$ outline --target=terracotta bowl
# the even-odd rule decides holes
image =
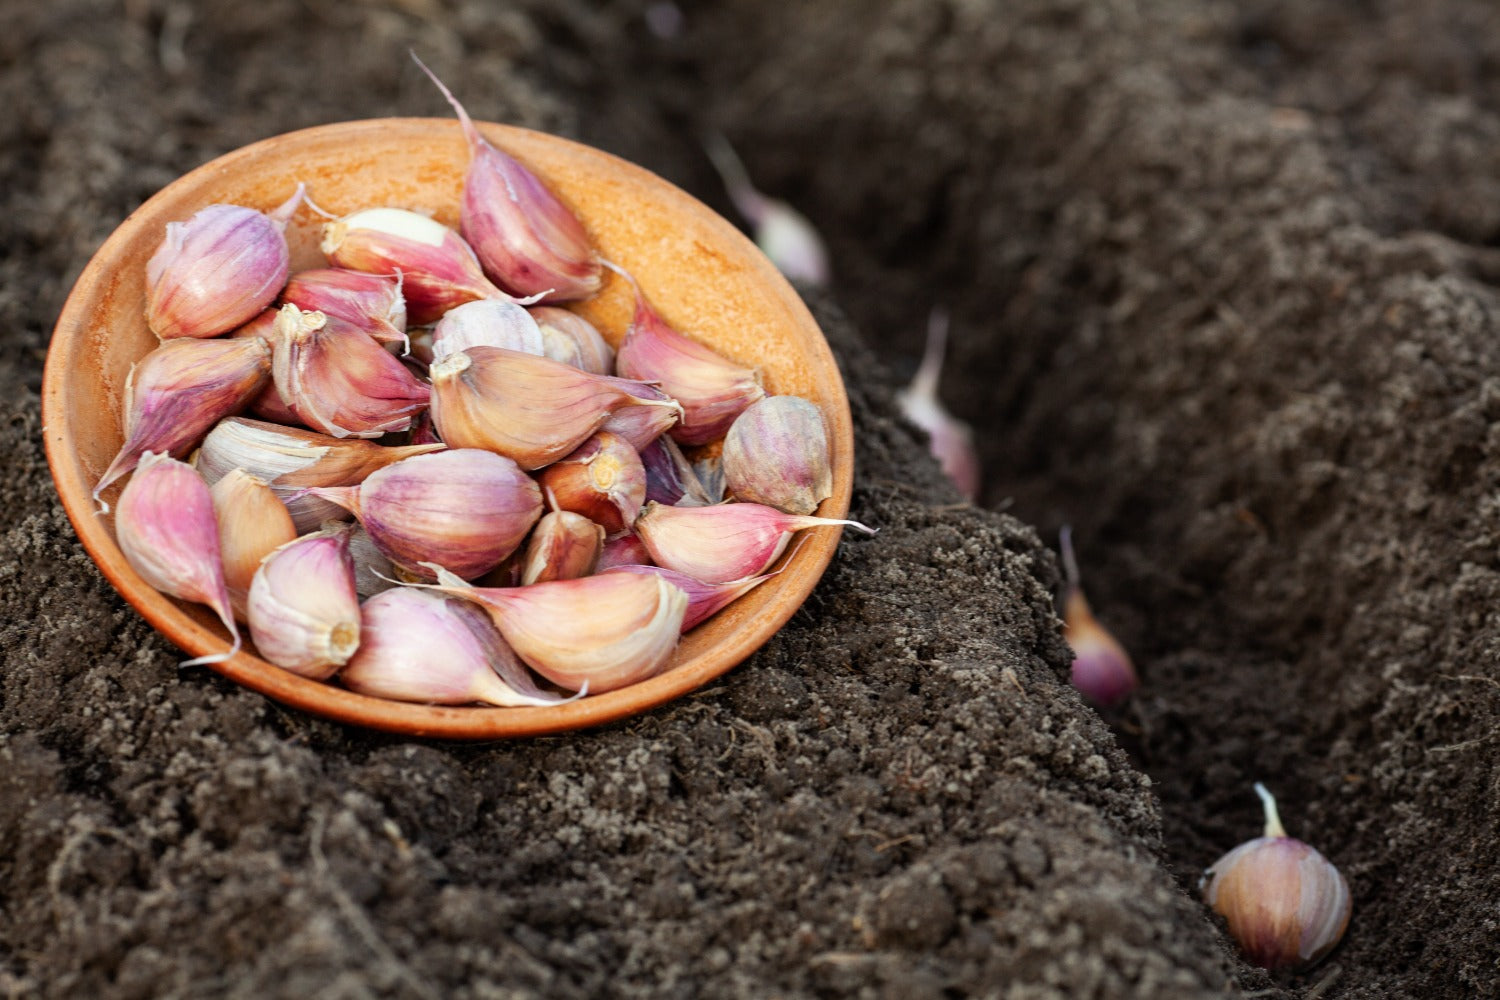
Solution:
[[[320,207],[337,215],[383,204],[427,211],[454,226],[468,152],[454,120],[384,119],[321,126],[268,139],[216,159],[167,186],[123,222],[91,260],[66,302],[51,343],[44,380],[43,409],[47,455],[63,503],[84,546],[114,586],[152,625],[193,657],[226,650],[229,640],[210,610],[161,595],[131,569],[115,542],[112,515],[99,515],[89,493],[122,443],[122,396],[130,367],[157,344],[144,319],[144,268],[169,223],[212,203],[234,203],[267,210],[281,203],[301,180]],[[511,127],[481,123],[483,134],[539,173],[583,217],[603,255],[632,272],[666,319],[737,361],[761,367],[768,393],[801,395],[819,404],[830,430],[835,492],[818,511],[822,516],[844,517],[852,483],[852,432],[847,400],[831,351],[798,295],[748,239],[701,203],[644,169],[574,142]],[[550,733],[617,720],[674,699],[725,673],[769,639],[803,603],[832,558],[841,532],[826,527],[804,532],[780,574],[687,634],[667,672],[637,685],[552,708],[438,707],[377,699],[295,676],[256,657],[253,647],[214,667],[234,681],[286,704],[336,720],[405,734],[482,739]],[[599,297],[577,308],[617,345],[629,320],[633,296],[622,279],[612,276]],[[323,265],[317,246],[321,219],[303,209],[287,232],[295,269]],[[112,505],[119,483],[105,494]]]

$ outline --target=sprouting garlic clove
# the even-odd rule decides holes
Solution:
[[[305,187],[300,183],[289,200],[269,215],[250,208],[219,204],[207,206],[185,221],[168,223],[164,240],[147,263],[147,323],[162,340],[179,337],[212,337],[243,325],[273,301],[288,278],[289,252],[284,235],[285,226],[304,198]]]
[[[365,333],[345,321],[316,312],[305,312],[289,303],[279,312],[274,329],[273,375],[278,393],[307,426],[336,437],[377,437],[390,432],[408,430],[415,415],[427,407],[431,391],[400,362]]]
[[[648,566],[653,565],[651,555],[639,537],[632,531],[607,539],[604,545],[595,568],[595,573],[602,573],[609,569],[630,565]]]
[[[726,139],[719,133],[709,133],[705,139],[705,148],[719,173],[735,206],[750,224],[755,242],[782,274],[790,279],[820,287],[828,285],[830,277],[828,254],[822,238],[808,219],[784,201],[764,195],[754,187],[743,164]]]
[[[481,137],[466,111],[441,81],[417,58],[417,62],[456,111],[471,152],[471,162],[465,177],[461,206],[461,226],[464,235],[474,249],[488,276],[509,292],[519,296],[541,296],[546,302],[585,299],[597,294],[602,284],[602,269],[582,221],[531,170]]]
[[[438,361],[454,353],[476,346],[496,347],[544,357],[546,345],[542,332],[528,310],[517,303],[488,299],[466,303],[447,312],[432,329],[432,361]]]
[[[762,398],[739,415],[726,436],[722,456],[724,475],[728,488],[738,500],[764,504],[792,514],[812,514],[833,491],[831,463],[824,420],[817,406],[802,397],[782,395]]]
[[[459,233],[428,216],[408,210],[387,207],[361,210],[325,225],[321,248],[331,265],[366,273],[387,275],[401,273],[409,325],[422,326],[435,322],[448,310],[473,300],[494,298],[508,301],[512,298],[487,279],[473,250]]]
[[[512,458],[525,469],[537,469],[565,456],[585,440],[620,406],[642,402],[634,393],[642,387],[628,380],[596,375],[544,358],[499,348],[478,346],[449,355],[431,367],[433,420],[442,439],[453,448],[482,448]],[[645,404],[676,412],[678,406],[669,399]]]
[[[906,418],[929,435],[929,448],[945,473],[963,496],[971,500],[978,499],[981,483],[981,469],[972,430],[967,424],[951,415],[939,402],[938,389],[948,332],[948,316],[943,310],[934,309],[929,320],[928,337],[923,359],[910,385],[897,394],[897,401]]]
[[[722,437],[739,413],[765,395],[758,370],[738,365],[704,345],[675,330],[659,314],[637,286],[634,318],[616,355],[616,368],[622,377],[659,384],[660,388],[684,407],[682,420],[668,431],[680,444],[703,445]]]
[[[1230,932],[1251,962],[1268,969],[1292,969],[1310,967],[1326,955],[1339,942],[1351,918],[1352,902],[1349,886],[1337,868],[1312,846],[1286,835],[1277,813],[1275,800],[1261,783],[1253,787],[1262,799],[1266,821],[1264,835],[1235,847],[1207,869],[1199,886],[1208,905],[1225,918]]]
[[[660,576],[683,591],[688,596],[688,607],[680,630],[685,633],[737,599],[773,577],[775,573],[758,575],[721,583],[706,583],[684,573],[658,566],[635,564],[622,564],[600,572],[626,572]]]
[[[490,620],[486,612],[472,602],[412,588],[395,588],[378,594],[363,603],[360,647],[339,673],[339,680],[349,689],[362,694],[401,701],[447,705],[479,703],[508,707],[557,705],[571,699],[541,690]]]
[[[693,464],[686,458],[681,449],[669,436],[661,436],[639,452],[646,478],[645,499],[666,505],[705,506],[714,503],[699,480]]]
[[[182,666],[223,662],[240,650],[241,642],[224,578],[218,529],[209,488],[191,466],[162,454],[147,452],[119,497],[115,523],[116,539],[129,565],[152,587],[178,599],[206,604],[218,615],[235,640],[227,652],[192,659]]]
[[[538,305],[527,308],[543,336],[545,356],[595,374],[606,375],[614,373],[615,351],[594,325],[576,313],[562,307]]]
[[[679,423],[683,412],[681,405],[657,387],[641,382],[627,382],[624,387],[633,398],[612,412],[599,428],[624,438],[639,453]]]
[[[513,650],[540,675],[568,690],[604,693],[644,680],[664,670],[677,646],[688,600],[682,591],[664,579],[628,573],[614,573],[513,588],[475,588],[433,566],[440,580],[436,589],[482,604]]]
[[[296,305],[305,312],[319,312],[344,320],[383,344],[400,346],[403,352],[409,351],[410,345],[406,331],[407,315],[402,276],[399,272],[389,275],[364,273],[341,268],[318,268],[295,273],[290,276],[281,294],[282,302]]]
[[[236,617],[241,621],[247,621],[247,602],[250,585],[262,559],[272,551],[296,538],[298,533],[288,510],[265,481],[238,467],[217,481],[210,489],[219,534],[225,581]]]
[[[553,510],[542,516],[531,534],[522,564],[520,581],[522,585],[584,577],[594,572],[605,538],[605,529],[584,515],[565,510]]]
[[[296,428],[240,417],[223,419],[207,436],[197,454],[196,468],[211,485],[236,468],[242,468],[266,481],[287,506],[300,533],[316,529],[324,520],[348,517],[342,507],[304,492],[311,486],[354,486],[378,469],[413,456],[442,450],[445,446],[438,444],[386,447],[367,440],[355,438],[339,439],[302,428]]]
[[[630,528],[646,499],[646,472],[639,454],[622,438],[605,430],[594,434],[568,455],[540,471],[538,480],[560,509],[580,514],[599,525],[610,535],[622,533]]]
[[[732,503],[701,507],[677,507],[648,502],[634,528],[657,565],[681,572],[706,583],[725,583],[761,574],[781,555],[794,532],[822,525],[848,525],[873,536],[874,530],[856,521],[787,514],[771,507],[750,503]]]
[[[1139,683],[1132,661],[1121,644],[1099,623],[1081,589],[1077,564],[1072,545],[1070,528],[1065,525],[1059,534],[1066,575],[1064,599],[1064,634],[1074,653],[1071,674],[1071,684],[1094,704],[1105,707],[1115,706],[1136,689]]]
[[[268,381],[271,355],[265,344],[255,338],[215,340],[185,338],[163,342],[131,368],[125,391],[124,425],[126,441],[92,492],[96,500],[108,485],[131,470],[146,451],[180,456],[187,453],[218,421],[246,406]]]
[[[291,672],[312,679],[327,679],[348,661],[360,644],[360,610],[349,549],[350,524],[337,524],[287,543],[266,556],[252,579],[247,608],[249,623],[256,647],[264,659]]]
[[[540,487],[511,460],[479,449],[453,449],[408,458],[371,473],[358,486],[314,488],[309,492],[353,511],[377,547],[398,567],[421,579],[432,579],[422,564],[435,562],[463,579],[473,579],[496,567],[520,545],[543,511]]]

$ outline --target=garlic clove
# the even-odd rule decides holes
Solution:
[[[147,451],[119,498],[115,523],[116,539],[129,565],[152,587],[178,599],[206,604],[218,615],[235,640],[227,652],[186,661],[184,667],[225,661],[239,651],[242,641],[234,620],[222,565],[218,529],[209,488],[191,466],[162,454]]]
[[[1064,629],[1067,640],[1074,651],[1071,673],[1071,684],[1094,704],[1105,707],[1115,706],[1137,688],[1139,681],[1132,662],[1122,645],[1095,618],[1078,582],[1078,569],[1072,546],[1070,528],[1065,525],[1059,534],[1067,581],[1064,599]]]
[[[721,454],[705,456],[693,463],[693,468],[703,494],[709,503],[716,504],[726,500],[726,481]]]
[[[461,206],[462,230],[489,275],[499,285],[517,296],[537,296],[546,301],[584,300],[596,294],[602,286],[602,269],[582,221],[532,171],[482,138],[464,108],[420,59],[415,59],[457,113],[472,156],[465,178]]]
[[[738,500],[764,504],[794,514],[812,514],[823,500],[833,494],[832,472],[824,420],[817,406],[802,397],[784,395],[762,398],[739,415],[726,436],[722,456],[724,478],[729,489]]]
[[[688,599],[682,591],[662,578],[620,572],[513,588],[473,588],[437,567],[432,567],[440,580],[435,589],[482,604],[513,650],[540,675],[568,690],[602,693],[650,678],[664,670],[677,646]]]
[[[272,551],[298,537],[298,533],[288,510],[265,481],[237,467],[215,483],[210,491],[220,539],[221,557],[225,580],[236,617],[241,621],[247,621],[247,602],[250,585],[262,559]]]
[[[449,355],[431,366],[433,420],[442,439],[454,448],[482,448],[512,458],[525,469],[536,469],[562,458],[593,434],[613,411],[628,403],[637,403],[640,386],[627,380],[596,375],[544,358],[499,348],[478,346]],[[644,404],[675,411],[677,405],[668,399]]]
[[[568,455],[542,470],[537,478],[560,509],[580,514],[599,525],[610,535],[623,533],[630,528],[646,499],[646,472],[640,457],[626,440],[606,430],[594,434]]]
[[[350,535],[349,550],[354,567],[356,592],[362,600],[369,598],[398,586],[394,579],[397,572],[395,565],[378,549],[363,526],[356,524]]]
[[[378,437],[388,432],[408,430],[414,416],[427,407],[431,390],[369,336],[347,322],[318,312],[305,312],[290,303],[279,312],[274,329],[273,377],[279,395],[307,426],[336,437]]]
[[[581,316],[562,307],[537,305],[528,307],[528,311],[537,324],[545,340],[545,356],[595,374],[608,375],[615,371],[615,351],[594,325]]]
[[[272,302],[288,278],[289,252],[284,235],[285,226],[304,198],[305,186],[299,183],[292,197],[270,215],[241,206],[217,204],[205,207],[184,222],[168,223],[164,240],[147,263],[147,323],[160,338],[211,337],[230,331],[248,321]]]
[[[263,659],[300,676],[321,680],[329,677],[353,655],[360,642],[360,610],[349,547],[350,525],[338,524],[288,542],[265,557],[251,581],[247,610],[252,636]]]
[[[1305,968],[1322,959],[1340,941],[1352,914],[1352,898],[1346,881],[1336,867],[1312,846],[1285,834],[1271,794],[1259,782],[1254,786],[1264,805],[1266,820],[1265,835],[1235,847],[1207,869],[1199,887],[1207,904],[1226,919],[1229,930],[1251,962],[1268,969]]]
[[[447,312],[432,329],[432,361],[440,360],[456,352],[480,345],[507,349],[537,356],[546,356],[546,342],[541,330],[526,308],[514,303],[495,300],[481,300],[463,304]]]
[[[529,539],[522,564],[520,583],[526,585],[542,582],[574,579],[590,575],[594,570],[604,543],[605,529],[584,515],[565,510],[553,510],[542,516]]]
[[[980,463],[969,425],[952,416],[939,401],[938,390],[948,330],[947,312],[935,309],[930,317],[927,344],[921,364],[910,385],[897,394],[897,401],[906,419],[929,434],[929,448],[945,473],[964,497],[974,501],[978,497],[981,483]]]
[[[754,241],[783,275],[792,280],[820,287],[827,285],[830,279],[828,254],[822,238],[808,219],[784,201],[766,196],[753,186],[743,163],[725,138],[716,132],[705,136],[705,147],[735,206],[751,225]]]
[[[705,506],[715,503],[717,499],[711,499],[699,479],[693,464],[686,458],[678,445],[669,436],[662,436],[650,443],[640,454],[646,477],[646,492],[645,499],[666,505]]]
[[[765,395],[757,369],[739,366],[708,347],[674,330],[656,311],[637,287],[634,317],[615,359],[619,375],[632,379],[657,383],[663,391],[683,406],[683,419],[668,432],[680,443],[688,445],[705,444],[722,437],[739,413]]]
[[[359,438],[338,439],[309,430],[233,416],[222,421],[208,434],[197,454],[195,466],[211,485],[236,468],[242,468],[267,482],[287,506],[300,533],[316,529],[324,520],[348,517],[342,508],[328,501],[304,493],[311,486],[345,486],[358,484],[374,471],[412,456],[444,450],[442,444],[385,447]]]
[[[873,535],[876,531],[858,522],[788,514],[767,506],[750,503],[732,503],[701,507],[677,507],[648,502],[634,528],[657,565],[681,572],[707,583],[725,583],[761,574],[780,556],[795,531],[823,525],[847,525]]]
[[[406,333],[407,313],[400,272],[389,275],[364,273],[340,268],[319,268],[291,274],[281,294],[282,302],[293,304],[306,312],[316,311],[344,320],[383,344],[401,344],[403,352],[409,352],[410,344]]]
[[[627,382],[624,387],[633,398],[611,413],[599,429],[621,436],[639,453],[679,423],[683,413],[682,406],[658,388],[643,382]]]
[[[265,344],[255,339],[202,340],[188,338],[163,342],[131,368],[126,384],[124,422],[126,440],[92,492],[96,501],[108,485],[134,468],[145,451],[183,456],[221,419],[245,407],[268,381],[270,354]]]
[[[602,573],[609,569],[627,565],[648,566],[653,565],[650,553],[635,532],[628,532],[606,540],[595,568],[595,573]]]
[[[611,568],[606,572],[626,572],[647,575],[658,575],[683,591],[688,596],[688,607],[680,630],[685,633],[746,593],[773,577],[775,573],[759,575],[721,583],[705,583],[683,573],[657,566],[634,564],[623,564]]]
[[[246,411],[262,419],[276,423],[291,426],[299,426],[302,420],[281,397],[272,379],[268,378],[265,384],[246,406]],[[268,308],[232,333],[233,338],[257,338],[263,341],[269,350],[274,350],[275,338],[275,323],[280,310],[274,308]]]
[[[543,512],[540,487],[511,460],[480,449],[455,449],[410,457],[369,474],[358,486],[313,488],[311,494],[341,505],[355,514],[378,549],[398,567],[420,579],[432,579],[422,564],[435,562],[461,578],[473,579],[496,567],[519,546]]]
[[[360,647],[338,675],[344,685],[357,693],[394,700],[447,705],[482,703],[506,707],[558,705],[572,699],[541,690],[482,609],[471,602],[411,588],[396,588],[372,597],[363,604]]]
[[[380,275],[401,274],[409,324],[417,327],[433,323],[450,309],[476,299],[511,299],[485,276],[473,249],[457,232],[426,215],[402,209],[385,207],[358,211],[324,226],[321,248],[330,263],[341,268]]]

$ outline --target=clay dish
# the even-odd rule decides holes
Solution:
[[[377,205],[423,210],[454,227],[468,153],[456,121],[433,119],[386,119],[326,125],[275,137],[222,156],[170,184],[133,213],[107,240],[80,276],[57,323],[47,360],[42,401],[46,450],[58,491],[83,545],[115,588],[161,633],[193,657],[227,649],[227,633],[207,608],[176,601],[153,590],[129,567],[114,539],[112,515],[99,515],[89,493],[123,441],[121,402],[129,368],[157,344],[144,319],[145,267],[170,221],[183,220],[211,203],[235,203],[267,211],[284,201],[300,180],[320,207],[338,215]],[[665,318],[736,361],[761,367],[768,393],[801,395],[819,404],[828,425],[834,465],[834,495],[817,511],[822,517],[845,517],[851,492],[853,443],[848,403],[831,351],[799,296],[746,237],[704,205],[646,170],[584,145],[516,128],[480,123],[485,137],[532,167],[585,220],[602,254],[632,272]],[[802,533],[781,573],[685,636],[668,671],[636,685],[551,708],[437,707],[377,699],[293,675],[258,658],[252,646],[213,669],[284,704],[338,721],[412,735],[483,739],[551,733],[617,720],[679,697],[731,669],[769,639],[806,599],[833,556],[841,532],[825,527]],[[630,319],[633,297],[624,280],[610,274],[602,295],[577,308],[617,345]],[[323,265],[317,244],[322,220],[304,208],[288,230],[294,270]],[[104,494],[112,505],[123,482]]]

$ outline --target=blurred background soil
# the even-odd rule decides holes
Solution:
[[[1500,615],[1500,10],[1491,1],[863,0],[853,3],[682,3],[611,2],[0,0],[0,610],[0,994],[54,997],[1479,997],[1499,983]],[[762,185],[810,214],[834,251],[834,286],[806,293],[846,371],[860,441],[854,515],[882,532],[848,540],[807,607],[759,654],[702,692],[634,720],[568,737],[478,746],[401,740],[333,725],[286,710],[180,661],[94,571],[56,502],[41,451],[37,395],[49,332],[71,283],[112,227],[170,179],[236,146],[302,126],[387,115],[449,115],[406,53],[419,52],[479,117],[572,136],[645,165],[734,217],[697,137],[723,130]],[[1328,853],[1352,883],[1355,916],[1343,946],[1307,975],[1271,977],[1243,965],[1194,894],[1200,868],[1260,830],[1253,780],[1277,792],[1289,830]],[[981,506],[959,503],[892,402],[915,366],[928,310],[941,302],[954,314],[945,399],[978,429],[988,475]],[[1142,691],[1105,719],[1073,695],[1053,604],[1056,528],[1072,522],[1094,608],[1138,658]]]

